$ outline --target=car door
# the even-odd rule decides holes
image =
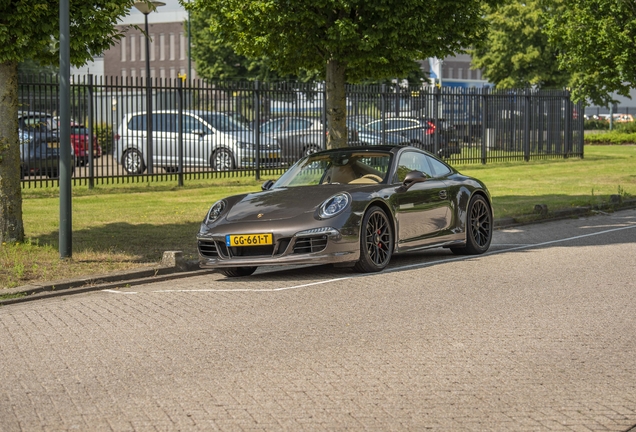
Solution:
[[[209,166],[210,158],[213,151],[213,132],[197,118],[184,113],[183,118],[184,167],[205,167]]]
[[[400,250],[405,250],[423,247],[433,242],[438,241],[437,237],[449,226],[451,212],[447,184],[442,180],[434,176],[425,154],[417,151],[408,150],[399,154],[398,167],[393,181],[397,184],[402,183],[407,173],[415,170],[423,173],[427,177],[426,181],[416,183],[412,185],[404,192],[397,192],[394,196],[394,203],[397,222],[398,246]]]

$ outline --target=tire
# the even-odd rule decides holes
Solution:
[[[253,266],[254,267],[244,267],[224,268],[219,271],[227,277],[242,277],[252,275],[256,271],[257,267]]]
[[[385,212],[380,207],[372,206],[366,213],[363,219],[360,236],[360,258],[354,267],[356,271],[367,273],[381,271],[387,266],[392,256],[394,241],[394,236],[391,224]]]
[[[233,155],[231,151],[222,147],[221,149],[216,150],[212,156],[211,163],[212,169],[216,171],[224,171],[231,170],[235,168],[235,164]]]
[[[492,240],[493,224],[492,212],[486,199],[480,195],[474,195],[470,202],[467,213],[466,230],[466,243],[465,247],[455,248],[450,248],[453,253],[459,255],[475,255],[482,254],[488,250]]]
[[[140,152],[134,149],[132,149],[125,152],[122,157],[122,165],[126,171],[130,174],[142,174],[146,168],[145,163],[142,156]]]

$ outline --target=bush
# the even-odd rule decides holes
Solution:
[[[599,120],[591,119],[589,120],[585,120],[584,123],[584,130],[608,130],[609,128],[609,122],[603,120]]]
[[[112,154],[113,146],[113,133],[112,128],[109,124],[102,123],[95,125],[95,134],[102,149],[103,154]]]
[[[615,145],[636,144],[636,133],[630,133],[622,132],[617,130],[613,130],[605,133],[593,134],[586,134],[584,138],[585,144],[610,145],[610,144]]]

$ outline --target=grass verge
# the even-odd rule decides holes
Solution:
[[[247,177],[212,180],[189,181],[183,189],[171,183],[96,186],[93,190],[80,186],[73,189],[73,259],[63,260],[59,259],[59,192],[57,188],[23,190],[23,217],[27,239],[26,243],[0,246],[0,290],[29,283],[108,273],[157,263],[165,250],[182,250],[186,259],[197,257],[195,236],[202,218],[212,203],[225,196],[259,190],[261,181]],[[532,214],[535,204],[546,204],[550,211],[607,203],[611,195],[619,194],[626,198],[636,195],[636,146],[585,146],[585,159],[566,159],[456,166],[461,172],[481,179],[487,184],[493,197],[495,217],[517,217]]]

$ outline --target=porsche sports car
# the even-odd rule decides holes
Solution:
[[[201,268],[218,269],[228,277],[251,275],[258,267],[267,265],[330,264],[353,267],[359,272],[376,272],[385,269],[393,254],[443,246],[458,254],[481,254],[489,249],[493,230],[493,213],[490,195],[485,185],[478,180],[464,175],[429,153],[409,146],[349,147],[318,152],[302,158],[277,180],[265,182],[259,192],[227,197],[213,204],[202,222],[197,238]]]

